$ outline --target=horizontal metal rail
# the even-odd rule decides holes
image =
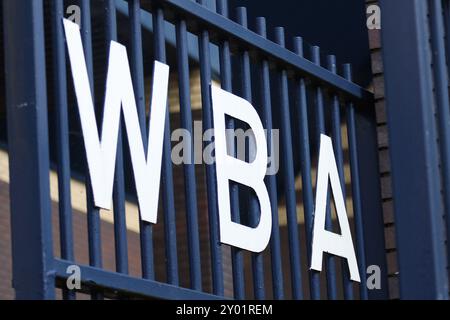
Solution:
[[[335,90],[340,94],[352,99],[358,100],[364,104],[373,102],[373,94],[356,84],[351,82],[340,76],[332,73],[326,69],[313,63],[305,58],[301,57],[290,51],[246,28],[192,1],[180,0],[152,0],[150,3],[167,8],[166,19],[173,23],[181,16],[188,21],[188,29],[194,32],[200,26],[209,30],[211,39],[209,40],[218,44],[217,41],[226,38],[232,42],[238,42],[240,49],[246,48],[253,52],[257,51],[259,55],[269,59],[271,62],[275,61],[279,66],[294,72],[296,76],[303,76]],[[144,7],[148,1],[143,1]]]
[[[150,297],[158,299],[195,300],[211,300],[226,299],[226,298],[213,295],[156,281],[133,277],[125,274],[109,271],[91,266],[79,265],[81,277],[81,282],[84,286],[93,287],[97,290],[101,288],[105,290],[120,292],[122,296],[129,292],[130,296],[140,295],[144,297]],[[58,259],[54,259],[54,269],[56,273],[56,278],[64,280],[71,276],[67,272],[67,268],[75,263],[74,262]]]

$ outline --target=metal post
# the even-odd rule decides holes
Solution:
[[[4,0],[3,15],[5,38],[5,63],[10,169],[10,190],[13,270],[13,284],[17,299],[53,299],[55,295],[54,284],[51,212],[50,201],[47,109],[43,4],[42,0]]]
[[[381,0],[380,4],[383,13],[382,30],[384,53],[385,74],[390,151],[391,159],[399,270],[400,274],[400,298],[405,299],[448,299],[448,287],[443,226],[443,212],[439,168],[439,162],[432,82],[431,63],[429,48],[429,38],[427,12],[427,2],[422,0]]]

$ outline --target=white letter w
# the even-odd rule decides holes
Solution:
[[[149,137],[146,155],[144,149],[126,48],[118,43],[111,40],[109,59],[109,64],[106,83],[106,90],[102,130],[100,140],[95,115],[94,108],[81,37],[78,25],[64,18],[64,25],[68,49],[84,140],[95,205],[101,208],[110,210],[111,204],[119,126],[122,109],[126,127],[139,205],[142,219],[156,224],[158,203],[165,119],[167,104],[169,66],[156,61],[154,65],[153,88],[151,102],[151,119],[149,125]],[[150,155],[150,146],[153,151]]]

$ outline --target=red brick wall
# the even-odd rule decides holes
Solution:
[[[384,73],[382,53],[381,30],[369,30],[369,41],[371,52],[373,80],[372,87],[375,98],[375,104],[377,119],[380,172],[382,191],[383,209],[385,228],[385,233],[386,249],[388,268],[390,297],[394,299],[399,298],[398,283],[398,271],[396,254],[394,212],[393,207],[393,200],[392,196],[389,151],[387,122],[385,106],[384,77]],[[378,0],[367,0],[367,4],[377,4]]]
[[[9,200],[9,194],[8,190],[9,186],[6,182],[0,181],[0,299],[12,299],[14,295],[13,291],[11,287],[11,257],[10,234]]]
[[[0,299],[12,299],[14,294],[11,284],[12,271],[11,266],[11,242],[9,196],[9,183],[0,180]],[[183,179],[176,178],[183,176],[182,166],[174,166],[174,179],[176,198],[177,252],[179,268],[179,274],[180,286],[189,287],[189,270],[186,223],[184,205],[184,192]],[[199,229],[201,252],[201,261],[203,285],[203,291],[212,292],[211,279],[209,245],[209,235],[205,184],[202,170],[197,170],[198,187]],[[89,265],[87,229],[87,213],[73,210],[73,224],[75,263]],[[166,282],[165,259],[164,224],[163,213],[160,209],[158,222],[153,229],[155,271],[156,281]],[[101,225],[102,256],[103,268],[115,272],[114,231],[113,224],[103,219]],[[139,234],[129,229],[127,233],[129,274],[137,277],[141,277],[140,247]],[[58,203],[52,200],[52,217],[54,253],[56,257],[60,257],[58,207]],[[223,256],[224,262],[225,294],[229,297],[232,293],[231,266],[229,251],[225,247]],[[112,212],[102,211],[101,216],[112,215]]]

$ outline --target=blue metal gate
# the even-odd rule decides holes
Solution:
[[[321,62],[320,49],[314,45],[304,58],[304,46],[300,36],[293,39],[294,51],[286,48],[283,28],[276,28],[274,41],[268,39],[264,18],[258,18],[255,32],[248,28],[245,8],[239,8],[236,22],[229,19],[226,0],[217,0],[217,13],[206,7],[206,1],[174,0],[128,0],[129,51],[141,125],[145,129],[146,111],[144,81],[145,60],[142,47],[142,19],[144,12],[152,16],[154,59],[167,62],[165,29],[168,23],[175,26],[181,121],[181,127],[193,132],[189,79],[188,34],[197,37],[200,74],[203,130],[212,128],[212,110],[209,86],[214,76],[211,68],[211,44],[218,46],[220,67],[217,75],[223,89],[236,92],[249,101],[259,101],[258,111],[266,129],[280,128],[281,169],[277,175],[267,177],[266,182],[272,205],[273,222],[270,250],[251,255],[253,296],[246,295],[244,275],[244,251],[236,249],[231,250],[233,298],[317,299],[324,298],[387,298],[387,283],[374,108],[372,94],[352,82],[350,64],[338,66],[334,55]],[[55,288],[63,288],[63,298],[74,299],[75,293],[66,289],[67,268],[74,263],[72,207],[70,192],[71,173],[68,110],[74,99],[68,94],[67,61],[62,20],[67,2],[60,0],[3,0],[10,176],[13,259],[13,284],[18,299],[55,299]],[[124,150],[121,134],[119,140],[114,192],[114,231],[116,272],[105,270],[102,266],[100,211],[94,205],[87,180],[89,265],[80,265],[83,292],[88,293],[94,298],[115,298],[212,299],[224,297],[224,277],[223,246],[219,241],[215,164],[205,164],[212,291],[202,290],[202,270],[200,264],[198,206],[195,191],[198,187],[194,164],[184,164],[184,171],[190,288],[181,287],[176,244],[176,220],[170,136],[170,123],[167,119],[165,137],[161,188],[166,252],[166,283],[155,280],[153,254],[152,225],[140,221],[140,235],[142,277],[128,276],[128,265],[125,214]],[[309,261],[314,213],[312,163],[322,133],[332,137],[342,185],[351,194],[356,251],[362,282],[358,286],[349,280],[345,259],[340,272],[336,272],[338,258],[327,255],[325,277],[312,270],[302,273]],[[50,98],[54,101],[56,118],[50,118],[55,126],[59,204],[60,257],[56,258],[53,248],[49,176],[50,169],[48,103]],[[103,93],[94,90],[93,33],[90,0],[80,0],[81,16],[81,32],[93,91],[98,97]],[[105,41],[117,40],[117,0],[103,0]],[[382,273],[382,290],[368,290],[365,282],[368,265],[379,265]],[[278,202],[282,197],[286,207],[287,235],[287,251],[283,252],[280,234]],[[231,196],[234,219],[239,220],[239,187],[231,185]],[[290,289],[284,286],[283,264],[289,264]],[[300,193],[295,187],[296,177],[300,177],[302,188]],[[303,216],[305,228],[299,228],[298,216]],[[264,256],[270,256],[270,268],[265,267]],[[345,173],[344,162],[349,162],[349,175]],[[249,209],[250,220],[257,218],[253,210]],[[231,119],[226,125],[233,129],[236,124]],[[298,197],[303,205],[303,212],[299,212]],[[330,209],[327,228],[332,228]],[[348,151],[343,148],[344,139],[348,145]],[[272,291],[268,294],[268,278]],[[300,234],[305,234],[303,244]]]
[[[413,1],[403,0],[397,1],[381,0],[380,4],[383,11],[383,36],[387,110],[391,150],[392,178],[397,230],[398,264],[400,276],[400,294],[403,299],[449,299],[448,269],[450,256],[449,236],[450,228],[450,108],[449,95],[450,23],[450,2],[446,0]]]

